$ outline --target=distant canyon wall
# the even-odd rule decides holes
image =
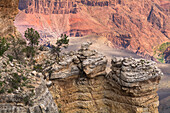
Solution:
[[[118,1],[101,0],[60,0],[62,1],[58,0],[20,0],[19,9],[21,10],[26,9],[25,12],[28,13],[39,13],[50,14],[48,13],[57,14],[63,14],[76,13],[79,6],[77,5],[80,4],[90,6],[99,6],[103,7],[104,6],[109,6],[107,5],[114,3],[112,2],[117,3],[121,3],[121,1],[120,0]]]
[[[165,42],[169,41],[169,34],[170,28],[169,21],[169,17],[167,13],[167,8],[162,7],[163,2],[159,0],[146,1],[146,0],[93,0],[20,0],[19,9],[22,10],[16,18],[16,25],[19,30],[23,32],[23,29],[26,29],[26,27],[34,27],[40,31],[42,35],[44,42],[48,41],[53,40],[61,34],[65,33],[72,37],[79,37],[93,34],[103,36],[107,38],[111,42],[113,47],[124,48],[131,50],[143,56],[149,57],[153,55],[153,49],[157,46]],[[168,4],[165,1],[164,5]]]

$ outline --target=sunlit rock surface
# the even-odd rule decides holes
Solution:
[[[18,14],[18,10],[19,0],[1,0],[0,3],[0,34],[1,38],[3,36],[9,35],[7,34],[12,34],[16,32],[16,29],[13,23],[14,20],[16,15]]]
[[[107,75],[106,70],[107,61],[106,57],[99,53],[93,50],[90,50],[89,47],[92,43],[88,42],[82,44],[81,49],[75,52],[70,52],[64,55],[62,60],[58,63],[53,62],[51,66],[46,66],[45,72],[48,70],[50,73],[45,74],[47,80],[51,81],[53,85],[49,87],[55,101],[60,111],[68,113],[85,112],[89,112],[93,113],[97,112],[108,113],[119,113],[117,112],[130,113],[134,112],[138,113],[147,112],[154,113],[158,113],[159,99],[158,101],[157,89],[161,76],[163,75],[161,71],[156,67],[154,62],[148,60],[140,59],[127,58],[117,57],[112,57],[111,67],[111,71]],[[54,59],[50,57],[50,53],[44,53],[45,59]]]

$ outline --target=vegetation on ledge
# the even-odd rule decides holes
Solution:
[[[154,49],[154,55],[153,55],[159,62],[164,63],[165,63],[165,57],[164,52],[169,46],[170,48],[170,42],[165,42],[167,43],[164,43]]]

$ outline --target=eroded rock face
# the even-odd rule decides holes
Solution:
[[[0,3],[0,34],[1,38],[3,36],[5,36],[9,34],[14,34],[12,33],[16,32],[16,29],[14,25],[13,26],[13,21],[14,21],[16,14],[17,16],[18,10],[19,0],[1,0]]]
[[[152,61],[147,61],[143,59],[123,58],[113,58],[112,61],[112,68],[111,66],[112,71],[108,74],[109,80],[109,81],[113,82],[113,81],[117,83],[117,84],[121,86],[122,96],[123,96],[128,100],[124,103],[127,103],[133,106],[135,110],[135,112],[146,112],[157,113],[158,111],[159,102],[158,100],[157,89],[159,82],[160,79],[163,74],[155,65]]]
[[[170,20],[165,8],[161,6],[163,0],[156,0],[150,1],[142,0],[125,0],[127,1],[119,0],[58,0],[21,0],[19,6],[22,11],[16,19],[16,24],[19,29],[22,33],[26,27],[34,27],[40,31],[42,31],[41,35],[42,35],[44,42],[51,40],[59,36],[63,33],[70,35],[72,37],[79,37],[92,34],[106,37],[112,44],[113,47],[126,48],[143,56],[152,56],[154,47],[163,43],[169,40],[169,20]],[[168,4],[169,2],[165,3]]]
[[[107,61],[105,57],[97,52],[89,49],[90,42],[82,44],[81,49],[76,52],[71,52],[65,55],[63,59],[59,64],[55,63],[52,64],[52,68],[46,68],[50,71],[50,75],[46,74],[47,79],[51,81],[53,85],[49,88],[57,105],[58,105],[60,111],[68,113],[84,112],[97,113],[95,112],[108,113],[116,113],[120,112],[127,113],[141,113],[143,112],[158,113],[158,104],[159,106],[158,96],[156,92],[159,81],[162,75],[161,71],[155,66],[154,62],[142,59],[124,58],[113,57],[112,62],[111,70],[109,74],[105,73]]]
[[[19,8],[20,10],[24,10],[25,8],[25,13],[35,13],[50,14],[48,13],[57,14],[62,14],[77,13],[78,5],[79,3],[89,6],[107,6],[109,5],[109,1],[107,0],[82,0],[84,1],[80,0],[61,0],[63,1],[55,0],[20,0]]]
[[[51,70],[52,74],[51,72],[49,78],[51,80],[59,79],[63,79],[74,76],[85,77],[92,78],[101,74],[105,75],[106,73],[106,67],[107,61],[106,57],[101,54],[100,54],[93,50],[90,50],[88,49],[91,44],[89,41],[88,43],[84,43],[79,51],[75,52],[71,52],[68,54],[64,55],[64,59],[58,63],[56,62],[50,67],[52,67]]]

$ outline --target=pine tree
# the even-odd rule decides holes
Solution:
[[[56,45],[57,45],[56,49],[58,50],[56,51],[59,58],[59,52],[60,54],[61,50],[62,47],[67,48],[67,45],[69,42],[68,36],[65,34],[63,35],[62,33],[61,36],[59,40],[57,40]]]
[[[25,32],[25,36],[26,38],[29,42],[29,46],[27,46],[26,51],[27,51],[27,55],[30,56],[31,56],[31,60],[33,61],[33,58],[35,54],[35,46],[39,44],[39,42],[40,36],[38,32],[32,28],[28,28]]]
[[[65,48],[69,47],[68,46],[69,40],[67,35],[65,34],[63,35],[62,33],[61,36],[58,40],[57,39],[56,46],[52,45],[52,52],[57,54],[58,59],[60,56],[61,49],[64,47]]]

